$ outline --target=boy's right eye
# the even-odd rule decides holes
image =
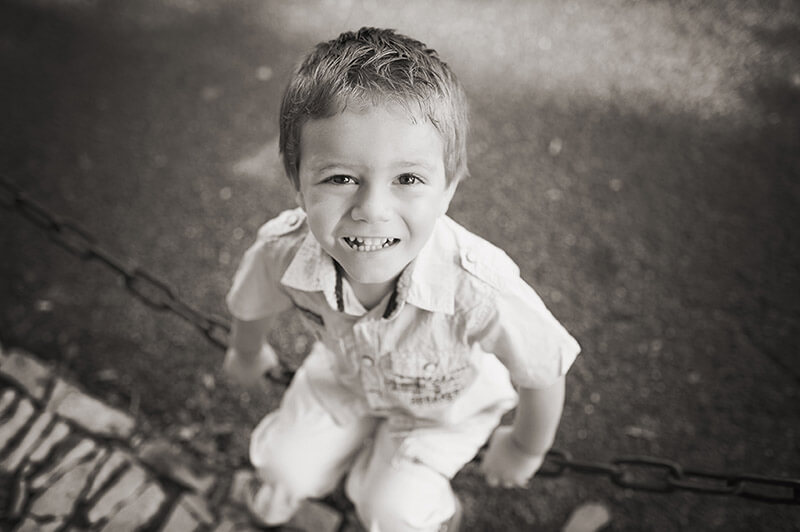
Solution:
[[[346,175],[341,175],[337,175],[331,176],[325,179],[324,182],[339,185],[355,184],[355,180],[351,177]]]

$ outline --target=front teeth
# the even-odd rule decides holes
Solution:
[[[359,251],[376,251],[380,249],[386,248],[392,245],[398,241],[398,239],[392,238],[357,237],[343,237],[348,246]]]

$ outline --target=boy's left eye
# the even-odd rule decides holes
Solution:
[[[402,185],[409,185],[422,183],[421,178],[413,174],[402,174],[397,178],[397,182]]]
[[[324,180],[324,182],[333,184],[338,185],[343,185],[350,184],[354,183],[354,179],[350,176],[341,174],[337,174],[329,177]]]

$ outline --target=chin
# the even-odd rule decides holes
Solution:
[[[362,284],[380,284],[390,282],[397,278],[403,270],[396,271],[394,267],[388,270],[377,265],[371,267],[368,265],[357,265],[355,268],[351,263],[350,268],[344,267],[345,271],[348,278],[355,282]]]

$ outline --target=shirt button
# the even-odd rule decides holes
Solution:
[[[430,363],[426,363],[423,367],[424,372],[427,374],[431,374],[436,368],[436,364],[432,362],[428,362]]]
[[[362,359],[362,364],[366,367],[372,367],[374,363],[373,359],[371,357],[367,356],[363,356]]]
[[[476,254],[472,251],[467,251],[465,258],[468,262],[472,263],[476,262],[477,258]]]
[[[295,214],[292,214],[287,217],[286,222],[290,227],[293,227],[297,225],[299,221],[299,217]]]

